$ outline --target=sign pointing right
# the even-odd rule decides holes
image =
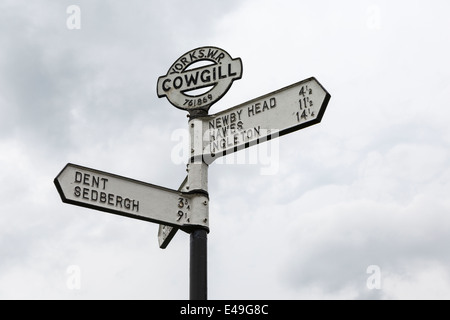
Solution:
[[[203,124],[203,147],[202,154],[205,162],[210,163],[219,157],[291,132],[319,123],[322,118],[331,96],[314,77],[307,79],[244,103],[213,115],[202,118]],[[194,156],[199,156],[197,149]]]

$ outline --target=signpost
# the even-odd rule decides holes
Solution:
[[[240,58],[233,58],[225,51],[216,47],[202,47],[190,51],[181,56],[169,69],[166,75],[159,77],[157,86],[158,97],[166,97],[173,106],[189,112],[189,127],[191,156],[187,168],[188,173],[178,190],[174,190],[69,163],[62,170],[54,182],[63,202],[93,209],[160,224],[158,234],[159,247],[165,249],[179,229],[190,233],[190,300],[207,299],[207,236],[209,225],[208,165],[219,157],[315,124],[320,122],[331,96],[316,79],[312,77],[281,89],[212,115],[208,115],[209,108],[227,92],[234,81],[242,78],[242,63]]]

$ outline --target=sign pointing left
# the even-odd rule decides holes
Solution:
[[[189,194],[174,190],[150,184],[117,175],[68,163],[54,180],[54,182],[63,202],[133,218],[180,228],[185,230],[193,226],[200,226],[208,228],[208,207],[204,204],[207,199],[198,199]]]

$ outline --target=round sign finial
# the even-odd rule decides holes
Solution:
[[[190,111],[208,111],[212,105],[225,95],[234,81],[242,77],[242,63],[240,58],[233,59],[227,52],[220,48],[207,46],[191,50],[180,57],[169,69],[166,75],[158,78],[157,89],[158,97],[166,97],[172,105],[180,109]]]

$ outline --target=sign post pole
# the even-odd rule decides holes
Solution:
[[[189,278],[190,286],[190,292],[189,294],[190,300],[207,300],[207,231],[203,229],[195,229],[190,235],[190,274]]]
[[[190,233],[190,271],[189,275],[190,295],[189,293],[190,300],[207,300],[207,234],[208,230],[199,225],[198,227],[193,227]],[[202,156],[192,156],[190,158],[187,170],[188,172],[188,180],[187,184],[188,192],[194,197],[198,196],[207,197],[208,199],[203,201],[203,206],[209,207],[208,185],[208,164],[205,163]],[[206,110],[202,112],[190,113],[190,117],[189,126],[191,154],[194,155],[203,148],[203,123],[200,117],[208,115]],[[208,223],[207,220],[202,222]]]

